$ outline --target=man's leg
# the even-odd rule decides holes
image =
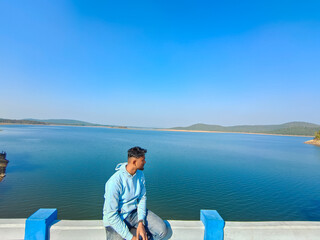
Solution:
[[[107,227],[105,228],[106,230],[106,240],[123,240],[123,238],[111,227]]]
[[[164,239],[167,235],[168,234],[168,230],[167,226],[161,218],[151,211],[147,209],[146,226],[147,228],[150,233],[152,234],[153,238],[153,239],[158,240]]]
[[[160,240],[165,238],[168,232],[168,229],[166,225],[162,219],[151,211],[147,209],[146,224],[145,229],[147,233],[148,237],[148,240]],[[138,226],[138,218],[137,213],[138,212],[134,211],[133,212],[129,214],[129,215],[125,220],[125,224],[126,222],[127,226],[131,226],[137,228]]]

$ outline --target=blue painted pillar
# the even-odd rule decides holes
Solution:
[[[200,219],[203,223],[205,228],[204,239],[205,240],[223,240],[224,238],[224,230],[225,222],[216,210],[201,210],[200,213]]]
[[[41,208],[33,214],[26,220],[25,231],[25,240],[48,240],[49,238],[49,230],[50,226],[57,218],[57,209],[43,209]]]

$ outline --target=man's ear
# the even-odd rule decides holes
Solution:
[[[133,158],[132,163],[134,165],[136,165],[137,159],[135,158]]]

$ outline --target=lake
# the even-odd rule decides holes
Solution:
[[[200,220],[200,209],[215,209],[226,221],[281,221],[320,220],[320,147],[302,143],[312,138],[302,137],[226,133],[206,133],[116,129],[87,127],[13,125],[0,125],[0,151],[6,151],[9,162],[7,167],[6,176],[0,184],[0,218],[26,218],[40,208],[58,208],[58,219],[102,219],[103,196],[105,183],[114,172],[114,168],[118,163],[127,161],[127,150],[134,146],[140,146],[147,149],[145,171],[147,194],[147,207],[164,219],[187,220]]]

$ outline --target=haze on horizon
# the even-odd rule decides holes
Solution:
[[[34,1],[0,1],[0,118],[21,119],[26,118],[49,119],[73,119],[102,124],[151,127],[167,127],[186,126],[197,123],[216,124],[225,126],[255,124],[278,124],[294,121],[303,121],[320,124],[319,98],[320,80],[320,1],[230,1],[226,2],[216,1],[86,1],[79,0]]]

